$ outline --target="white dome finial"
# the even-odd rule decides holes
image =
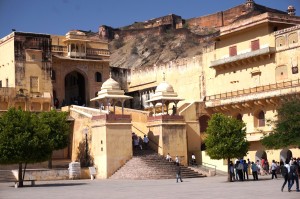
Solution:
[[[290,16],[295,16],[296,15],[295,11],[297,10],[293,7],[295,6],[290,5],[289,7],[288,5],[288,10],[287,11]]]

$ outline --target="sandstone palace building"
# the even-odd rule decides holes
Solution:
[[[253,161],[265,158],[278,161],[293,157],[300,157],[300,148],[292,146],[278,150],[266,150],[260,141],[264,133],[272,133],[273,126],[267,125],[267,119],[276,119],[277,110],[281,102],[300,96],[300,19],[292,5],[285,11],[280,11],[257,4],[252,0],[247,0],[244,4],[211,15],[184,20],[180,16],[170,15],[134,25],[128,30],[114,29],[107,26],[101,26],[96,34],[90,31],[73,30],[62,36],[15,31],[0,40],[0,107],[2,112],[13,106],[32,111],[48,111],[53,107],[69,112],[73,122],[69,149],[55,153],[55,158],[69,158],[74,162],[78,157],[78,146],[87,133],[91,155],[97,168],[99,178],[108,178],[132,157],[131,135],[132,131],[141,136],[147,135],[151,141],[149,146],[162,155],[180,156],[182,164],[188,164],[192,153],[194,153],[199,164],[209,163],[217,166],[218,170],[227,171],[226,161],[210,159],[205,152],[205,132],[211,115],[220,112],[244,121],[247,128],[247,139],[250,143],[250,148],[246,157]],[[123,36],[123,43],[133,38],[136,32],[167,29],[173,29],[183,34],[185,27],[195,30],[216,30],[207,36],[197,35],[200,42],[209,41],[200,47],[201,53],[181,58],[175,58],[162,63],[156,63],[139,67],[115,66],[127,56],[117,56],[109,51],[110,43]],[[54,102],[59,102],[57,107]]]

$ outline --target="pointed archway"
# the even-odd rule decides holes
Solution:
[[[291,160],[292,156],[293,156],[291,151],[288,149],[283,149],[282,151],[281,149],[280,156],[280,161],[281,159],[284,163],[286,160]]]
[[[68,105],[74,104],[77,105],[85,105],[86,103],[86,94],[85,77],[80,73],[76,71],[72,71],[65,76],[65,100]]]
[[[257,151],[255,155],[255,161],[259,160],[260,161],[263,159],[267,160],[267,155],[266,151],[260,150],[261,151]]]

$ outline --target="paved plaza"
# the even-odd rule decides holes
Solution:
[[[170,198],[174,199],[179,198],[224,199],[228,198],[233,199],[258,199],[262,198],[267,199],[300,199],[300,192],[295,192],[295,184],[292,191],[293,192],[287,192],[287,186],[283,192],[279,191],[283,182],[282,178],[272,181],[270,176],[265,176],[261,177],[259,181],[252,181],[236,182],[230,183],[226,182],[226,176],[216,176],[214,177],[183,179],[183,183],[176,183],[175,179],[159,180],[76,180],[54,181],[37,181],[35,187],[26,186],[22,188],[14,188],[14,183],[0,183],[0,199],[46,199],[50,198],[59,199],[76,199],[107,198],[111,199],[118,198],[129,198],[142,199],[153,198],[157,199],[164,198]]]

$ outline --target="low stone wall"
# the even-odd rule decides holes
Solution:
[[[61,180],[66,180],[70,179],[69,174],[69,170],[67,169],[50,169],[52,170],[46,169],[27,169],[25,175],[25,180],[33,180],[42,181]],[[87,179],[91,178],[90,176],[89,169],[87,168],[81,168],[81,172],[80,179]],[[16,180],[18,179],[18,170],[11,170],[11,171]]]
[[[68,169],[53,169],[49,170],[43,169],[27,169],[25,173],[25,180],[35,180],[39,181],[56,180],[65,180],[69,179],[69,173]],[[15,179],[18,179],[18,170],[12,170],[12,172],[15,177]]]

